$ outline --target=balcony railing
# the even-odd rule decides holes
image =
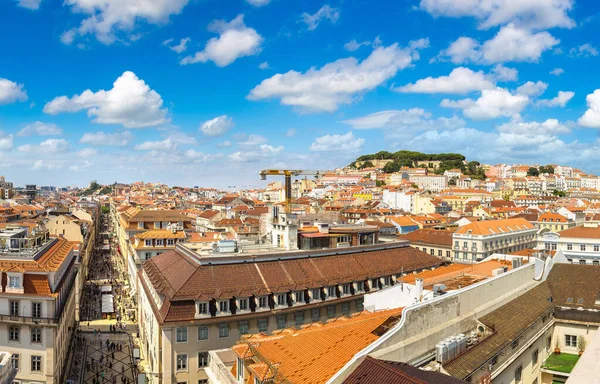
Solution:
[[[0,314],[0,323],[3,322],[22,323],[27,324],[32,323],[37,324],[52,325],[58,323],[57,319],[53,318],[38,317],[22,316],[14,315]]]

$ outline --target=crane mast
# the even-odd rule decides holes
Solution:
[[[292,177],[300,176],[305,175],[313,175],[317,176],[322,175],[325,171],[313,170],[289,170],[269,169],[265,169],[259,172],[261,180],[266,180],[268,176],[284,176],[285,184],[285,207],[286,213],[291,213],[292,189]]]

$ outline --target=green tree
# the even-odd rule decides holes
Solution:
[[[534,167],[530,167],[527,172],[527,176],[539,176],[540,172],[540,170],[539,169]]]
[[[373,163],[369,160],[365,161],[359,166],[359,169],[369,168],[370,167],[374,167]]]
[[[376,180],[376,186],[379,187],[385,186],[387,184],[384,181],[380,180]]]
[[[448,184],[450,186],[456,186],[457,182],[457,178],[455,177],[453,177],[449,179]]]
[[[564,191],[560,191],[555,189],[555,190],[552,191],[552,193],[554,196],[561,197],[566,197],[566,193]]]
[[[89,189],[93,191],[95,191],[101,188],[101,185],[97,183],[97,181],[96,180],[92,180],[89,185]]]

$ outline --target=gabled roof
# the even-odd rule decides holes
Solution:
[[[521,230],[534,229],[534,226],[526,220],[522,218],[509,218],[511,219],[495,220],[487,220],[474,222],[461,227],[454,233],[459,234],[486,235],[492,235],[512,232]]]

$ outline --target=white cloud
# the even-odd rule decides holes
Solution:
[[[69,150],[70,146],[66,140],[62,139],[48,139],[43,141],[38,145],[27,144],[19,146],[17,149],[19,152],[23,152],[50,153],[56,153],[65,152]]]
[[[213,61],[217,66],[222,67],[229,65],[237,59],[246,56],[252,56],[258,54],[261,50],[262,36],[255,29],[247,27],[244,23],[244,15],[239,15],[229,23],[223,20],[217,20],[212,22],[209,26],[209,31],[219,34],[219,37],[214,37],[208,41],[203,51],[196,52],[194,55],[183,58],[179,63],[183,65],[201,62]]]
[[[562,124],[556,119],[548,119],[543,122],[525,122],[518,119],[514,119],[509,122],[501,125],[497,128],[499,132],[509,134],[518,134],[539,135],[558,134],[569,133],[570,129],[566,125]]]
[[[348,51],[353,52],[357,50],[362,46],[367,46],[371,45],[371,41],[358,42],[354,39],[344,44],[344,48]]]
[[[569,54],[572,56],[579,57],[583,57],[598,56],[599,54],[598,50],[593,46],[589,43],[586,43],[574,48],[570,49]]]
[[[564,73],[564,70],[561,68],[554,68],[553,70],[549,72],[551,74],[557,76],[559,76]]]
[[[204,135],[213,137],[217,136],[221,136],[234,126],[233,119],[226,115],[222,115],[202,123],[199,129]]]
[[[565,107],[568,102],[574,97],[575,93],[571,91],[559,91],[557,96],[551,99],[538,100],[537,105],[541,106],[554,107]]]
[[[269,63],[266,61],[261,63],[260,63],[258,67],[263,70],[271,68],[269,66]]]
[[[18,101],[23,102],[27,100],[28,98],[26,91],[23,84],[19,84],[4,78],[0,78],[0,105],[6,104],[10,104]]]
[[[266,5],[270,3],[270,0],[246,0],[248,3],[256,7],[261,7]]]
[[[492,72],[493,77],[498,81],[516,81],[518,78],[518,71],[514,68],[508,68],[501,64],[498,64],[493,67]]]
[[[496,35],[491,39],[486,41],[482,44],[472,38],[462,37],[451,43],[448,49],[444,50],[438,55],[438,59],[442,60],[447,58],[452,62],[456,64],[460,64],[469,62],[481,64],[491,64],[507,62],[538,62],[543,53],[561,42],[549,33],[545,31],[535,33],[528,30],[519,28],[512,23],[502,27]]]
[[[180,40],[179,44],[175,45],[171,45],[172,40],[174,39],[169,39],[163,42],[163,46],[164,45],[168,47],[172,50],[179,54],[184,53],[187,49],[187,44],[192,40],[188,37],[187,37],[180,39]]]
[[[5,133],[1,132],[0,133],[0,150],[8,150],[12,149],[13,145],[13,136],[12,134],[6,135]]]
[[[364,139],[355,137],[352,131],[345,134],[329,134],[316,138],[310,147],[310,151],[354,151],[361,148],[365,141]]]
[[[94,93],[89,89],[80,94],[72,97],[60,96],[45,105],[43,112],[54,115],[59,113],[76,112],[86,109],[88,117],[93,118],[93,123],[106,124],[121,124],[127,128],[139,128],[153,126],[168,122],[167,109],[163,107],[163,101],[160,95],[149,87],[145,82],[137,77],[133,72],[128,71],[123,73],[113,84],[113,88],[107,91],[103,90]]]
[[[324,5],[313,15],[306,13],[306,12],[302,14],[302,21],[308,26],[308,30],[315,30],[322,20],[328,19],[332,24],[335,24],[339,18],[340,13],[339,9],[331,7],[328,5]]]
[[[249,135],[241,135],[237,138],[239,139],[238,143],[240,146],[244,146],[249,147],[258,146],[267,142],[267,138],[263,136],[256,134],[251,134]]]
[[[32,167],[33,170],[46,170],[50,171],[55,170],[62,168],[62,166],[60,165],[55,164],[51,163],[47,163],[42,160],[37,160]]]
[[[421,0],[419,7],[436,17],[442,16],[451,17],[473,17],[479,21],[479,28],[485,29],[510,23],[514,23],[520,27],[531,29],[545,29],[555,27],[571,28],[575,26],[575,22],[568,16],[568,12],[573,8],[574,0]]]
[[[77,152],[77,155],[80,157],[85,157],[83,158],[95,156],[99,153],[98,152],[95,148],[83,148]]]
[[[482,71],[475,72],[465,67],[454,68],[448,76],[441,76],[436,78],[432,77],[428,77],[407,85],[393,89],[396,91],[406,93],[436,93],[461,94],[488,89],[495,88],[495,86],[485,75]]]
[[[51,123],[46,123],[37,121],[32,123],[28,124],[17,133],[17,136],[29,136],[36,135],[43,136],[58,135],[62,134],[62,129],[55,124]]]
[[[500,117],[510,117],[518,115],[529,103],[529,97],[522,94],[512,94],[505,89],[499,87],[494,89],[483,90],[480,97],[476,100],[468,99],[458,100],[456,101],[445,99],[439,104],[444,107],[462,109],[464,116],[477,120],[483,120],[492,119]]]
[[[297,107],[308,112],[317,112],[321,111],[333,112],[342,104],[349,104],[363,93],[379,86],[396,75],[398,71],[408,67],[414,60],[418,59],[418,52],[409,48],[400,48],[397,43],[386,47],[379,47],[373,50],[369,56],[360,63],[355,57],[343,58],[317,69],[313,67],[304,73],[298,72],[293,70],[283,74],[277,74],[263,81],[252,90],[248,96],[249,100],[259,100],[276,98],[280,99],[281,104]]]
[[[286,131],[286,136],[289,137],[293,137],[295,136],[297,132],[296,129],[292,128],[291,128]]]
[[[143,21],[152,24],[165,24],[169,22],[169,17],[180,13],[184,7],[188,4],[189,0],[138,0],[134,1],[128,0],[65,0],[64,4],[71,7],[71,13],[85,15],[79,26],[64,32],[61,38],[62,43],[71,44],[79,36],[94,35],[99,42],[109,45],[118,40],[134,40],[140,36],[134,33],[134,29]]]
[[[175,141],[170,138],[168,138],[161,141],[147,141],[143,143],[139,144],[135,146],[135,150],[153,150],[168,151],[176,149],[177,145]]]
[[[283,151],[284,147],[282,146],[274,147],[267,144],[263,144],[258,147],[258,150],[254,151],[238,151],[233,153],[229,155],[229,159],[233,162],[238,162],[243,163],[250,162],[254,162],[270,158],[278,154]]]
[[[88,160],[86,160],[81,164],[77,165],[73,165],[69,166],[69,169],[75,172],[78,172],[87,169],[91,168],[94,164],[94,163]]]
[[[38,10],[40,6],[42,0],[17,0],[17,4],[19,7],[26,8],[32,10]]]
[[[516,89],[516,94],[524,95],[532,97],[536,97],[544,93],[548,86],[549,85],[541,81],[534,82],[528,81]]]
[[[341,121],[355,129],[376,129],[381,128],[390,129],[394,129],[396,134],[408,134],[424,130],[445,128],[449,129],[463,127],[465,123],[462,119],[454,117],[448,118],[443,117],[435,119],[431,119],[431,114],[423,109],[419,108],[413,108],[406,110],[388,110],[376,112],[368,115],[352,119]]]
[[[600,89],[596,89],[592,94],[587,94],[586,100],[588,108],[582,117],[578,121],[579,125],[584,127],[595,128],[600,128]]]
[[[125,132],[112,134],[108,134],[104,132],[91,132],[85,133],[80,140],[81,143],[88,144],[96,146],[126,146],[132,139],[132,134],[126,130]]]

